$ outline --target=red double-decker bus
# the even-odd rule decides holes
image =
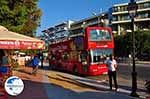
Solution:
[[[49,45],[49,63],[51,68],[54,69],[63,70],[71,72],[78,74],[87,75],[98,75],[102,74],[107,73],[107,68],[105,62],[106,57],[113,53],[114,46],[114,42],[111,28],[105,27],[86,27],[84,31],[83,35],[73,36],[70,35],[70,39],[63,41],[55,43]]]

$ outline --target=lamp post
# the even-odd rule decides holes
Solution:
[[[100,24],[100,19],[98,15],[94,12],[92,14],[97,17],[97,25],[100,26],[100,25],[99,22]]]
[[[133,64],[132,77],[132,89],[131,96],[135,97],[139,97],[140,96],[136,93],[137,87],[137,75],[135,63],[135,40],[134,25],[134,18],[136,17],[138,6],[134,0],[130,0],[130,4],[129,2],[127,9],[131,19],[131,21],[132,27],[131,25],[132,29],[131,28],[132,32],[132,60]]]

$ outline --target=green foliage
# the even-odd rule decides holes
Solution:
[[[141,50],[143,53],[149,53],[150,55],[150,31],[145,31],[142,36],[142,38],[141,36],[142,40],[141,45],[142,45]]]
[[[16,32],[30,36],[33,36],[35,32],[37,27],[39,26],[41,14],[42,14],[40,9],[37,8],[37,6],[38,0],[0,0],[0,25],[4,26],[10,30]]]
[[[117,36],[115,38],[115,55],[117,56],[126,57],[130,54],[132,54],[132,33],[129,33],[125,35]],[[136,31],[135,34],[135,47],[136,45],[135,52],[137,53],[135,53],[137,57],[141,56],[143,54],[150,54],[150,31]]]

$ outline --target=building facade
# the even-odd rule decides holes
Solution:
[[[111,13],[109,17],[110,23],[114,34],[119,35],[125,34],[130,31],[131,31],[131,20],[127,10],[128,4],[129,3],[122,3],[124,4],[119,4],[113,5],[113,7],[109,9],[109,13]],[[140,29],[141,30],[146,30],[150,29],[150,0],[137,0],[137,2],[136,2],[138,6],[137,15],[135,18],[134,29],[136,30]]]
[[[47,29],[42,31],[43,33],[43,39],[49,42],[49,43],[53,43],[61,41],[69,38],[75,36],[82,34],[83,36],[83,29],[88,26],[107,26],[109,25],[108,14],[106,13],[100,13],[102,14],[95,15],[91,17],[83,19],[84,20],[74,21],[69,21],[71,20],[64,22],[60,23],[56,25],[52,26],[51,27]]]
[[[106,13],[103,13],[99,14],[96,15],[95,13],[93,16],[80,20],[75,22],[71,24],[70,31],[70,35],[69,33],[70,37],[81,35],[83,35],[83,33],[85,31],[83,31],[85,27],[90,26],[108,26],[109,25],[108,14]]]
[[[47,29],[42,31],[44,35],[45,36],[46,36],[48,41],[50,42],[48,43],[51,43],[66,39],[66,37],[67,39],[69,35],[69,31],[71,24],[74,22],[72,21],[68,20],[70,21],[63,22],[53,26]]]

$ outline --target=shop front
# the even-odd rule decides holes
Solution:
[[[27,36],[13,32],[9,31],[9,30],[2,26],[0,26],[0,98],[1,99],[1,97],[3,97],[2,99],[6,99],[6,96],[4,88],[4,83],[6,79],[12,75],[12,66],[11,62],[12,56],[12,51],[17,50],[40,50],[44,49],[44,47],[45,43],[41,40]]]

